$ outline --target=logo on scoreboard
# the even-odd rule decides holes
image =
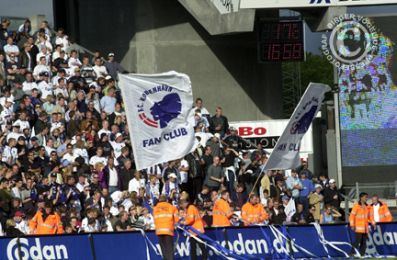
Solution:
[[[329,22],[327,26],[329,30],[329,37],[325,32],[322,36],[321,47],[322,52],[326,57],[328,61],[338,68],[344,69],[349,68],[354,70],[356,68],[362,68],[372,62],[378,51],[379,47],[379,37],[378,30],[369,18],[353,14],[344,14],[334,18]]]

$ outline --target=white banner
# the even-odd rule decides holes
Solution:
[[[286,215],[286,221],[289,222],[291,221],[292,216],[296,213],[296,209],[295,202],[293,198],[290,198],[288,203],[284,210],[284,211]]]
[[[229,122],[229,126],[236,128],[238,132],[238,135],[245,139],[250,140],[253,144],[257,144],[257,141],[261,142],[264,148],[270,153],[273,149],[268,147],[275,147],[277,141],[282,134],[284,130],[287,126],[289,121],[288,119],[273,119],[271,120],[243,121]],[[300,152],[309,154],[313,153],[313,142],[312,127],[310,126],[308,130],[304,136],[301,142]],[[252,147],[253,150],[256,147]]]
[[[397,0],[240,0],[240,9],[248,9],[271,8],[314,8],[319,7],[344,6],[357,6],[378,5],[382,5],[397,4]]]
[[[310,83],[289,121],[287,126],[279,139],[264,168],[264,170],[277,169],[285,170],[295,168],[300,165],[299,150],[300,152],[300,143],[303,137],[309,128],[314,118],[320,109],[324,98],[325,93],[331,90],[328,85],[317,83]]]
[[[122,92],[135,160],[136,166],[138,170],[144,169],[160,163],[181,158],[194,150],[194,114],[192,110],[193,104],[192,92],[190,78],[186,75],[172,71],[167,73],[150,75],[136,74],[131,74],[127,75],[119,74],[119,85]]]

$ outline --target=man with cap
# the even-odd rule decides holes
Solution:
[[[175,173],[171,173],[168,175],[168,179],[165,183],[163,187],[163,192],[162,192],[169,200],[172,196],[174,192],[175,196],[176,194],[175,198],[176,200],[179,196],[179,192],[180,193],[179,187],[177,179],[177,175]]]
[[[230,135],[225,138],[224,141],[228,146],[237,151],[240,151],[242,147],[244,141],[243,140],[237,133],[237,129],[233,126],[229,128],[229,131]]]
[[[112,52],[108,54],[108,58],[104,65],[105,65],[106,68],[109,74],[113,79],[118,80],[117,73],[123,73],[127,71],[117,62],[116,62],[114,58],[115,54]]]
[[[51,83],[49,83],[49,79],[50,75],[49,72],[45,71],[39,74],[40,78],[40,82],[38,84],[38,89],[41,93],[41,99],[44,103],[48,95],[53,95],[53,88]]]
[[[341,196],[339,191],[336,185],[336,183],[335,179],[330,179],[329,182],[329,187],[326,187],[324,190],[324,204],[330,204],[335,209],[338,211],[340,210]]]
[[[315,190],[315,191],[310,194],[309,197],[309,203],[310,207],[314,207],[315,208],[313,214],[314,218],[318,223],[320,220],[321,205],[322,203],[324,198],[322,194],[321,193],[322,189],[322,185],[321,184],[317,184],[314,186]]]
[[[188,199],[181,199],[179,204],[184,213],[185,217],[181,222],[182,225],[190,226],[200,233],[205,233],[204,227],[204,223],[200,215],[199,209],[194,205],[189,203]],[[189,238],[190,246],[190,256],[192,260],[197,259],[197,244],[200,248],[202,253],[201,255],[201,259],[206,260],[208,257],[208,252],[204,243],[197,243],[193,236],[197,236],[194,232],[190,232],[192,237]]]
[[[178,215],[178,211],[176,207],[167,202],[167,197],[164,195],[160,195],[158,204],[153,208],[153,214],[155,226],[155,232],[158,237],[162,255],[163,259],[168,260],[174,260],[174,247],[173,243],[174,231],[174,226],[178,223],[179,219]]]
[[[29,234],[29,227],[27,223],[24,219],[25,215],[22,211],[19,210],[15,212],[14,215],[13,219],[16,225],[15,228],[16,228],[22,232],[24,234]]]
[[[53,210],[53,206],[51,202],[46,202],[43,210],[38,210],[34,217],[30,220],[29,225],[31,234],[38,234],[36,235],[45,234],[63,234],[64,232],[61,219],[58,213],[54,212]]]
[[[123,135],[119,132],[115,135],[115,139],[114,141],[110,141],[110,143],[113,149],[114,153],[114,157],[117,158],[121,155],[122,148],[126,146],[126,145],[123,139]]]

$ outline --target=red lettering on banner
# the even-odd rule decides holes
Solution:
[[[265,135],[267,131],[266,128],[262,127],[259,127],[254,129],[254,134],[259,136],[264,135]]]
[[[248,136],[252,135],[253,134],[252,127],[239,127],[238,129],[238,133],[241,137]]]
[[[263,127],[257,127],[255,128],[251,127],[247,127],[243,126],[245,127],[238,127],[238,132],[239,136],[244,137],[246,137],[254,135],[259,136],[263,136],[267,133],[267,129]]]

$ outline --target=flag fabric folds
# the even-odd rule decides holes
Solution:
[[[287,126],[278,141],[265,166],[263,170],[279,169],[280,170],[292,169],[298,167],[300,164],[299,151],[302,138],[309,128],[314,118],[320,109],[323,101],[325,93],[331,90],[328,85],[317,83],[310,83],[290,119]]]
[[[136,167],[139,170],[147,168],[157,164],[181,158],[194,150],[195,139],[194,134],[194,123],[193,98],[190,78],[186,75],[172,71],[166,73],[149,75],[139,74],[119,74],[119,84],[124,101],[126,114],[134,155]]]

